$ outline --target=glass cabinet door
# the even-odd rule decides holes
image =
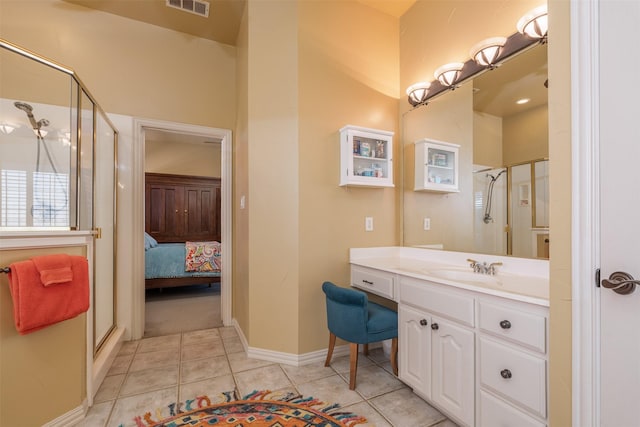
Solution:
[[[393,187],[393,169],[392,164],[393,156],[392,139],[393,133],[391,132],[352,126],[346,126],[340,130],[341,138],[341,171],[340,186],[346,186]]]
[[[415,142],[415,191],[459,192],[458,175],[458,161],[459,145],[440,141],[423,139]]]

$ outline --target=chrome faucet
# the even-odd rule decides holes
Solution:
[[[495,267],[503,265],[502,262],[496,262],[489,264],[489,266],[487,268],[486,274],[493,275],[497,274],[496,273],[496,269]]]
[[[486,262],[481,263],[475,260],[471,259],[467,259],[468,262],[470,262],[470,266],[475,273],[492,275],[496,275],[496,267],[502,265],[502,262],[495,262],[488,265]]]

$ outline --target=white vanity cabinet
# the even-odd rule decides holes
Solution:
[[[478,408],[479,416],[478,426],[489,427],[506,425],[546,427],[547,411],[547,390],[548,376],[547,369],[548,310],[544,307],[504,300],[480,298],[478,302],[479,331],[478,336],[478,379],[480,395]]]
[[[460,426],[493,427],[546,427],[548,415],[548,307],[540,300],[523,299],[516,294],[496,293],[473,286],[458,286],[428,278],[375,268],[352,264],[352,285],[359,288],[396,301],[398,305],[399,348],[398,353],[399,378],[417,394],[439,409]]]
[[[351,285],[388,299],[395,300],[395,275],[390,273],[368,268],[356,266],[352,266],[351,271]]]
[[[340,186],[387,187],[393,187],[393,132],[373,129],[350,125],[348,125],[340,129],[341,160],[340,165]]]
[[[425,286],[422,281],[401,277],[398,292],[399,352],[399,378],[413,388],[414,392],[430,401],[463,426],[474,426],[474,400],[474,350],[475,336],[472,327],[474,323],[474,299],[435,283]]]
[[[430,139],[422,139],[415,142],[415,191],[454,192],[459,192],[459,187],[458,177],[459,175],[459,145]]]

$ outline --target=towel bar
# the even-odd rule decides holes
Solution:
[[[0,272],[3,273],[10,273],[10,267],[2,267],[1,269],[0,267]]]

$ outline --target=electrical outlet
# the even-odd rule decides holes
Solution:
[[[373,231],[374,227],[373,222],[373,217],[365,217],[365,231]]]
[[[425,217],[424,219],[423,217],[423,229],[426,231],[430,230],[430,218]]]

